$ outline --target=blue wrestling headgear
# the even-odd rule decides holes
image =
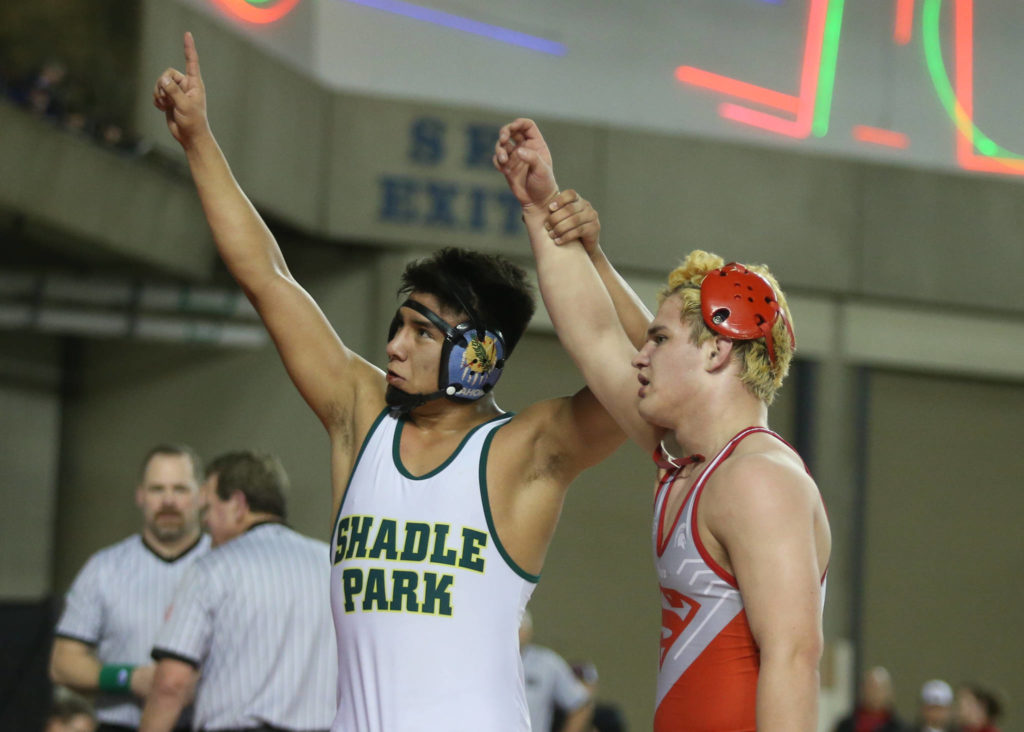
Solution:
[[[432,393],[402,396],[392,407],[406,411],[436,398],[444,397],[460,401],[474,401],[492,390],[500,377],[505,363],[505,342],[500,330],[486,328],[475,313],[471,311],[454,291],[450,293],[471,319],[452,327],[438,315],[417,301],[410,299],[405,300],[400,307],[407,307],[420,313],[444,334],[438,377],[438,391]],[[401,323],[401,317],[397,312],[389,329],[388,340],[392,339]]]

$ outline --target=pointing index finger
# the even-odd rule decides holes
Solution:
[[[198,55],[192,33],[187,31],[184,37],[184,52],[186,63],[186,71],[188,77],[195,78],[200,78],[200,71]]]

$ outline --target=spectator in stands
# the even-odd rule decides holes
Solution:
[[[958,688],[956,696],[957,719],[960,726],[961,732],[1000,732],[995,725],[1002,713],[1002,704],[994,693],[976,684],[963,684]]]
[[[920,700],[919,721],[911,728],[911,732],[949,732],[952,720],[953,692],[949,684],[941,680],[935,679],[923,683],[920,694]]]
[[[904,732],[905,727],[896,713],[893,703],[893,692],[890,674],[884,667],[877,666],[868,670],[863,676],[859,691],[858,702],[851,714],[841,720],[836,728],[836,732]]]

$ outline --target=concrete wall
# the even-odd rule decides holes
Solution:
[[[1017,384],[931,377],[889,370],[876,370],[871,374],[869,453],[866,504],[865,558],[863,659],[865,666],[884,664],[892,671],[901,708],[912,711],[919,685],[929,678],[946,678],[952,683],[975,682],[1000,692],[1008,703],[1003,729],[1019,729],[1024,711],[1024,671],[1020,665],[1024,642],[1017,631],[1024,592],[1018,579],[1024,575],[1024,536],[1019,525],[1024,505],[1020,484],[1024,461],[1019,442],[1024,419],[1024,388]]]
[[[0,333],[0,488],[4,510],[0,514],[0,598],[11,601],[39,601],[52,593],[51,578],[55,562],[54,543],[54,525],[57,512],[57,490],[62,411],[61,387],[62,359],[60,344],[48,338],[25,334]]]

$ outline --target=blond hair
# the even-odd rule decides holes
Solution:
[[[744,265],[751,271],[761,276],[769,282],[776,295],[784,317],[776,319],[772,328],[775,362],[771,361],[764,338],[734,341],[732,355],[741,365],[740,380],[767,405],[771,405],[788,372],[794,351],[785,320],[792,326],[792,319],[785,296],[774,277],[765,265]],[[682,303],[681,320],[690,325],[692,341],[698,346],[717,335],[705,323],[702,316],[700,286],[708,273],[723,266],[725,262],[719,255],[695,249],[669,274],[667,284],[659,291],[658,305],[671,296],[678,296]]]

